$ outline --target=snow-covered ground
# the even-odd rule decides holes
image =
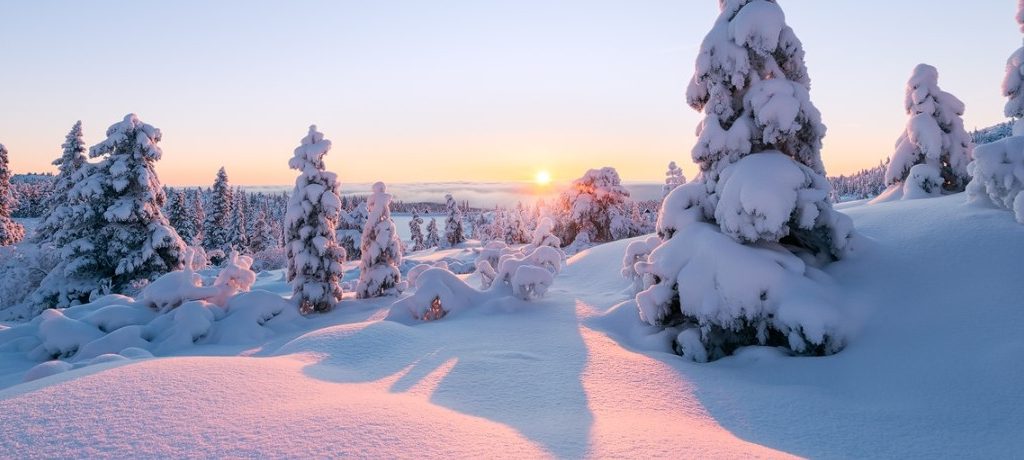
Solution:
[[[628,240],[599,246],[572,257],[544,298],[527,303],[510,297],[413,327],[384,319],[393,299],[347,300],[332,313],[294,320],[296,327],[257,344],[192,346],[174,356],[95,364],[21,384],[31,363],[23,353],[0,350],[0,450],[19,457],[310,457],[314,456],[401,457],[585,457],[676,458],[801,456],[830,458],[933,457],[1010,458],[1024,452],[1024,335],[1024,286],[1019,272],[1024,255],[1024,230],[1007,211],[969,207],[963,194],[939,198],[844,207],[865,239],[855,256],[829,266],[846,299],[846,318],[855,324],[846,350],[825,358],[792,358],[775,349],[753,347],[706,365],[687,362],[669,352],[669,338],[640,322],[628,282],[618,272]],[[254,288],[290,294],[279,272],[261,273]],[[420,260],[469,259],[470,251],[452,250],[412,256]]]

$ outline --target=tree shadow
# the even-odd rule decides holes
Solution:
[[[344,383],[382,383],[393,393],[407,392],[423,385],[428,388],[430,402],[458,412],[487,419],[511,427],[558,457],[578,458],[586,453],[593,420],[581,382],[581,374],[587,362],[587,350],[580,334],[575,311],[554,300],[527,302],[506,298],[489,302],[453,317],[409,327],[389,320],[337,326],[312,332],[287,344],[275,353],[304,352],[319,356],[319,360],[303,369],[306,375],[325,381]]]

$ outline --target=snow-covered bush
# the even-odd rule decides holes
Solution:
[[[938,88],[938,70],[930,65],[920,64],[915,69],[906,87],[905,108],[910,118],[904,131],[898,140],[886,173],[886,184],[893,188],[901,188],[915,165],[927,164],[938,170],[942,178],[941,192],[954,193],[963,191],[969,179],[966,165],[971,161],[973,146],[971,138],[964,128],[963,123],[964,104],[954,96]]]
[[[79,172],[87,164],[85,154],[87,150],[84,140],[81,121],[77,121],[67,135],[65,141],[62,145],[62,156],[51,163],[58,167],[59,172],[56,178],[49,198],[46,203],[46,211],[35,230],[34,241],[40,244],[52,242],[56,232],[65,224],[64,220],[69,212],[69,193],[74,186]]]
[[[561,248],[561,240],[553,233],[555,225],[553,220],[548,217],[544,217],[538,220],[537,225],[533,232],[530,242],[524,250],[527,252],[542,246],[547,246],[557,248]]]
[[[445,224],[445,239],[446,247],[453,247],[464,242],[466,238],[463,226],[463,217],[462,212],[451,194],[445,196],[447,213]]]
[[[671,161],[665,174],[665,184],[663,187],[663,198],[669,194],[675,188],[686,183],[686,180],[682,169],[678,167],[675,161]]]
[[[677,331],[676,348],[683,356],[698,361],[717,359],[744,345],[764,344],[785,346],[797,354],[825,354],[837,351],[843,343],[835,302],[825,276],[808,263],[820,264],[849,255],[853,235],[852,220],[833,210],[829,201],[829,185],[819,153],[825,128],[809,96],[809,84],[802,45],[786,22],[781,8],[773,0],[722,0],[720,16],[702,44],[687,95],[691,106],[704,113],[693,155],[701,174],[693,181],[674,189],[663,202],[656,229],[663,242],[649,254],[649,260],[633,263],[636,276],[645,280],[645,288],[636,298],[642,321]]]
[[[385,183],[378,182],[373,185],[373,191],[368,200],[369,216],[363,231],[361,248],[360,271],[356,292],[357,298],[369,298],[399,294],[404,288],[398,267],[402,260],[401,244],[390,211],[392,195],[386,192]]]
[[[48,245],[21,245],[0,247],[0,294],[0,320],[27,320],[39,312],[26,303],[29,297],[47,275],[59,262],[59,253]]]
[[[293,289],[293,300],[303,314],[328,311],[343,297],[340,282],[343,275],[343,265],[346,255],[344,249],[337,244],[335,235],[341,204],[338,194],[339,186],[336,174],[325,171],[323,157],[330,149],[331,143],[312,125],[289,161],[289,167],[301,171],[289,200],[286,218],[286,248],[288,259],[287,278]]]
[[[944,181],[939,169],[932,165],[928,164],[917,164],[910,169],[909,174],[903,185],[902,195],[903,199],[917,199],[938,196],[942,190]]]
[[[645,280],[643,276],[636,271],[636,263],[647,262],[651,252],[661,244],[661,239],[656,236],[649,236],[649,237],[631,242],[627,245],[622,264],[621,275],[632,282],[634,291],[638,293],[645,288],[645,285],[651,284],[653,280]]]
[[[185,262],[183,270],[172,272],[162,276],[144,288],[138,300],[143,304],[158,311],[167,311],[190,301],[201,300],[225,307],[229,298],[240,292],[250,291],[257,275],[251,270],[252,260],[249,256],[242,256],[233,251],[225,262],[213,284],[209,286],[203,286],[202,277],[195,271],[199,262],[195,258],[197,254],[195,248],[186,248],[185,253]]]
[[[0,143],[0,246],[4,246],[16,244],[23,239],[25,232],[24,227],[20,224],[11,219],[11,213],[16,204],[11,189],[11,173],[9,168],[8,153],[7,149]]]
[[[277,247],[276,248],[266,249],[258,252],[253,255],[253,269],[256,271],[265,271],[281,269],[287,267],[287,256],[285,248]]]
[[[450,314],[468,309],[481,303],[488,298],[487,294],[471,287],[449,270],[438,268],[431,268],[424,271],[417,277],[411,293],[392,304],[388,319],[406,323],[413,321],[429,321],[438,320]]]

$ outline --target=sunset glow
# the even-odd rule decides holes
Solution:
[[[542,186],[546,186],[551,183],[552,179],[550,172],[546,170],[540,170],[535,174],[534,181],[537,185]]]

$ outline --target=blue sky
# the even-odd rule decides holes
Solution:
[[[528,180],[539,169],[550,169],[557,179],[571,179],[590,167],[615,166],[626,180],[660,180],[668,160],[677,160],[691,177],[696,172],[689,155],[699,115],[685,105],[684,93],[699,43],[717,15],[717,2],[708,0],[594,1],[350,1],[0,2],[0,45],[4,57],[0,141],[8,146],[16,172],[47,170],[72,122],[82,118],[89,143],[98,142],[106,127],[131,111],[163,130],[165,157],[158,166],[163,182],[177,185],[208,184],[221,164],[239,184],[284,184],[295,177],[285,163],[309,124],[316,123],[335,144],[327,163],[345,181]],[[887,157],[904,123],[903,86],[913,67],[922,61],[939,67],[941,87],[966,101],[968,129],[1003,121],[999,87],[1006,58],[1021,43],[1012,0],[953,1],[783,0],[788,21],[805,44],[812,80],[812,96],[830,130],[822,153],[830,173],[852,172]]]

